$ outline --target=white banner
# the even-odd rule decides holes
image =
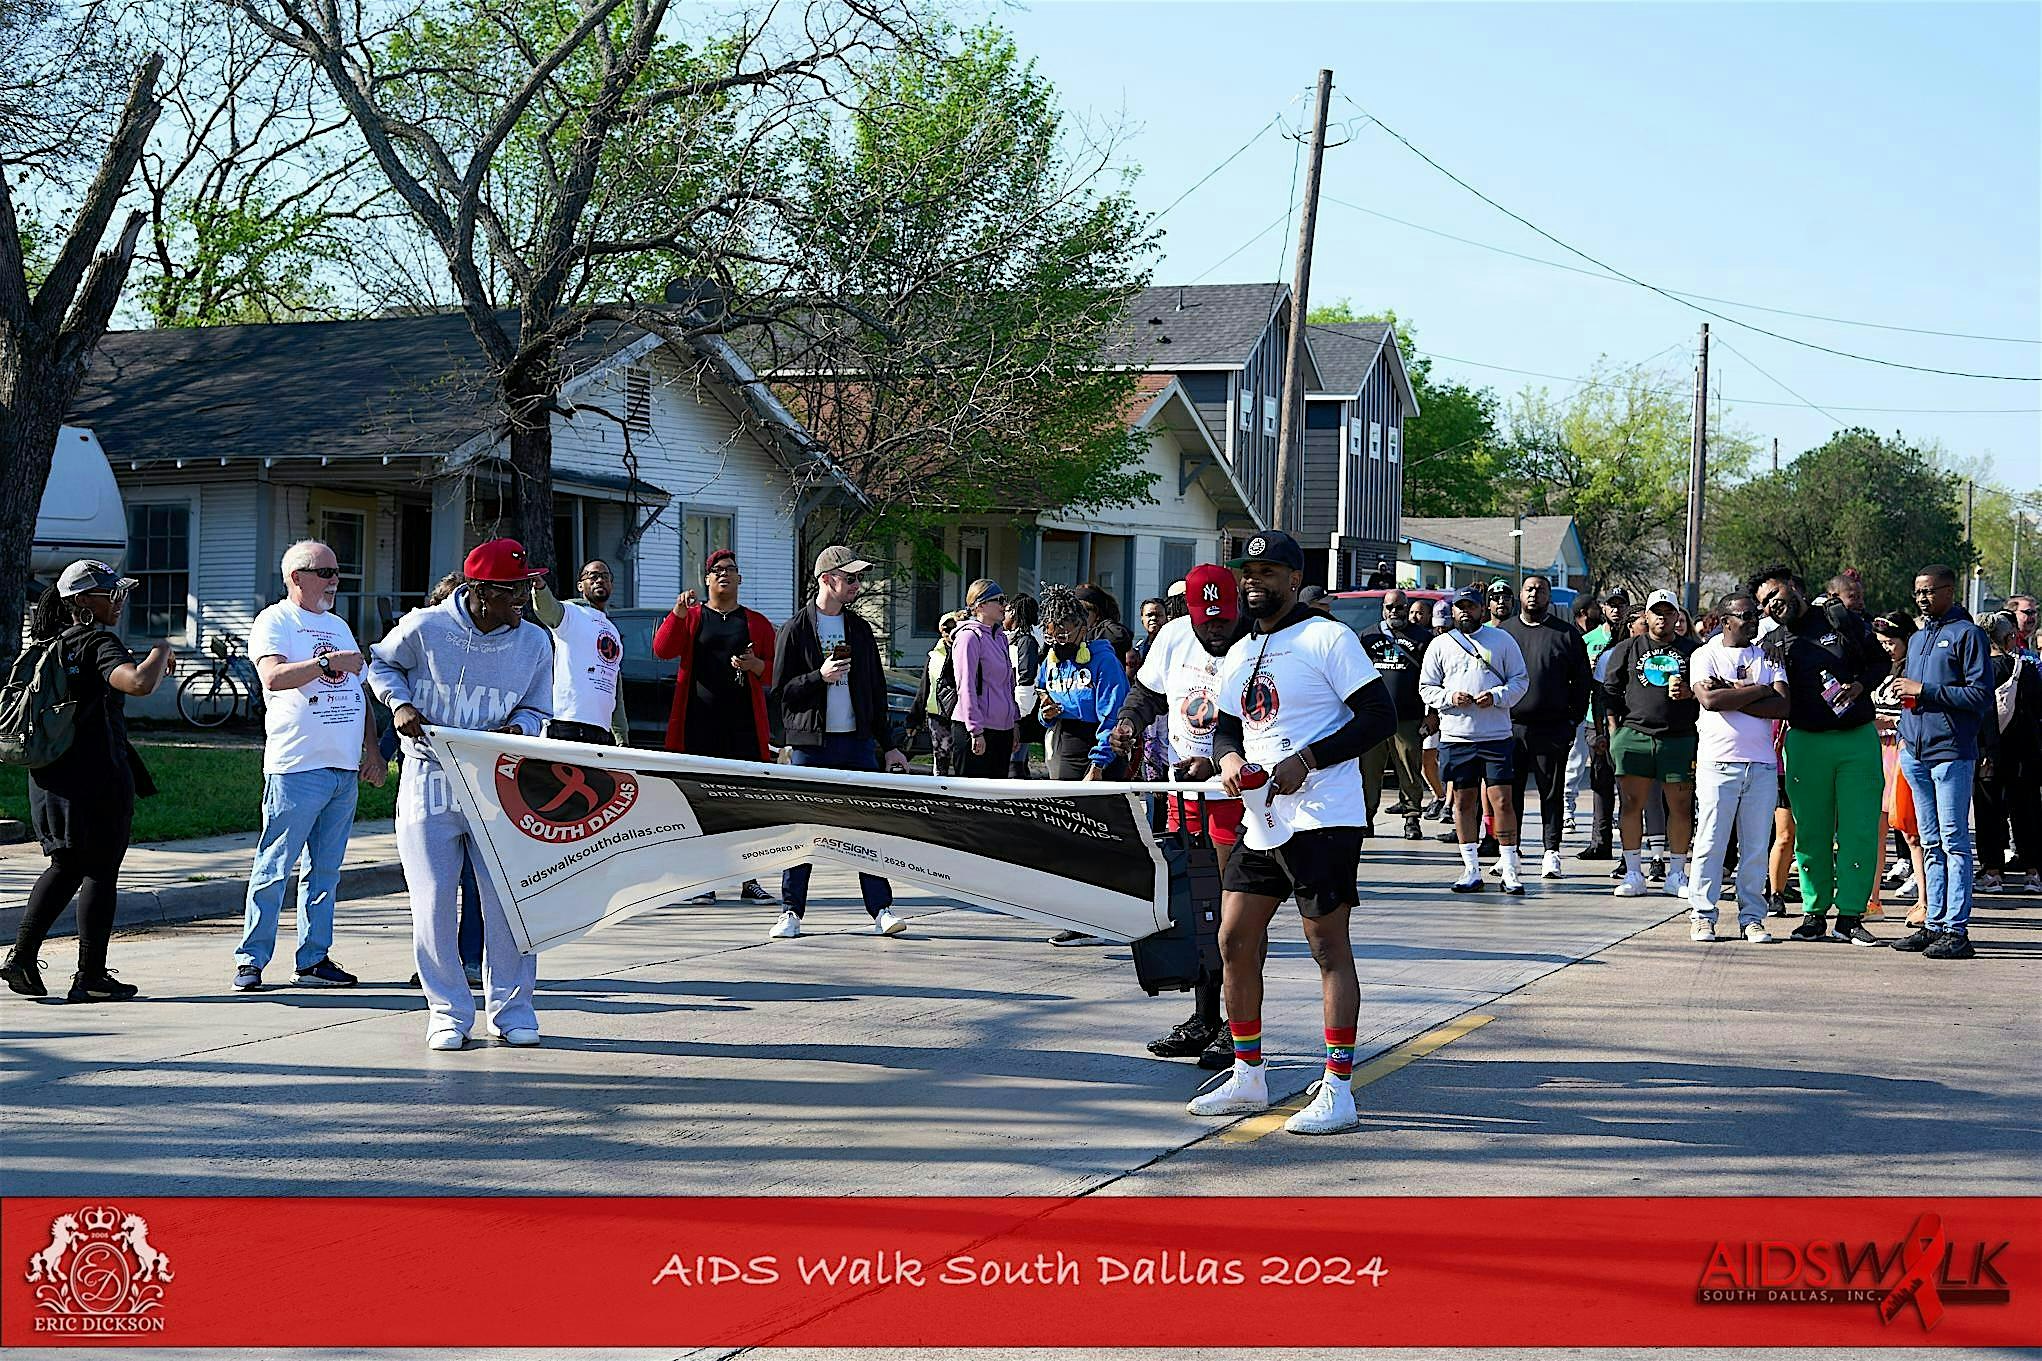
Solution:
[[[1168,928],[1169,878],[1139,795],[1162,785],[935,778],[753,763],[434,727],[430,735],[521,949],[542,950],[574,940],[595,927],[732,882],[811,862],[845,866],[1048,925],[1127,942]]]

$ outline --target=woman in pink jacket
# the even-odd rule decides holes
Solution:
[[[953,772],[961,777],[1006,778],[1019,717],[1015,696],[1016,678],[1003,626],[1006,599],[998,582],[982,579],[972,582],[966,593],[966,608],[971,616],[954,632],[952,643],[952,674],[959,694],[953,720]]]

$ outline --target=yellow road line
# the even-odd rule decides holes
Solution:
[[[1494,1020],[1488,1015],[1468,1015],[1406,1041],[1375,1057],[1357,1068],[1352,1075],[1351,1087],[1358,1089],[1393,1073]],[[1309,1088],[1305,1092],[1268,1111],[1241,1121],[1222,1131],[1219,1137],[1224,1142],[1237,1144],[1251,1142],[1281,1128],[1288,1117],[1309,1103]]]

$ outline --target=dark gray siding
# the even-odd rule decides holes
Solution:
[[[1392,373],[1387,346],[1375,362],[1351,410],[1361,434],[1361,448],[1350,469],[1350,496],[1343,532],[1358,551],[1362,570],[1372,567],[1377,555],[1396,560],[1401,519],[1403,403]],[[1370,458],[1370,423],[1381,425],[1382,457]],[[1398,460],[1391,460],[1393,434]]]
[[[1298,538],[1309,554],[1331,546],[1333,534],[1341,528],[1339,490],[1344,415],[1349,403],[1326,400],[1308,402]]]

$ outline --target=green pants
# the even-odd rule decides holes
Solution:
[[[1384,785],[1385,772],[1394,764],[1400,797],[1407,808],[1422,808],[1427,790],[1422,771],[1422,753],[1423,739],[1418,719],[1399,722],[1393,736],[1364,753],[1362,763],[1367,817],[1372,825]]]
[[[1788,730],[1784,747],[1786,787],[1795,825],[1795,857],[1806,915],[1821,916],[1834,909],[1840,917],[1864,914],[1880,867],[1878,833],[1884,780],[1880,748],[1874,725],[1839,731]]]

